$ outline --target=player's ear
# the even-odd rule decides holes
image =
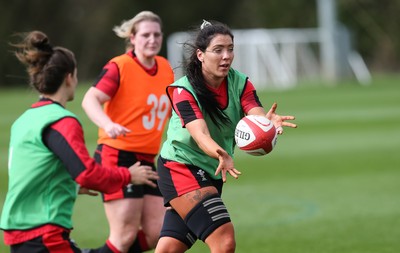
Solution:
[[[129,37],[130,44],[133,45],[135,44],[135,35],[131,33]]]
[[[200,62],[203,62],[204,60],[204,52],[199,49],[197,49],[196,52],[197,57]]]
[[[67,73],[65,77],[64,81],[68,87],[69,86],[72,84],[73,80],[73,73]]]

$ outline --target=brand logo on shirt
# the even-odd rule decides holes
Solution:
[[[207,181],[207,178],[205,176],[205,171],[200,169],[201,170],[198,170],[197,174],[200,176],[202,181]]]

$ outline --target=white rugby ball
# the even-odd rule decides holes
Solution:
[[[235,131],[235,141],[239,149],[240,149],[251,155],[258,156],[266,155],[272,151],[276,143],[277,139],[277,133],[275,127],[271,121],[267,118],[263,116],[259,115],[247,115],[240,120],[237,125]]]

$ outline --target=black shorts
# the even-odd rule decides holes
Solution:
[[[157,162],[157,171],[159,176],[158,185],[161,192],[164,198],[164,205],[169,207],[169,202],[173,199],[186,193],[202,188],[209,186],[214,186],[217,190],[220,195],[222,194],[222,189],[223,183],[222,179],[218,179],[218,180],[211,178],[209,174],[199,167],[192,165],[184,164],[169,160],[164,159],[160,156]]]
[[[106,145],[100,144],[96,149],[94,157],[97,163],[101,164],[104,166],[112,168],[121,167],[130,167],[138,161],[140,161],[142,165],[147,165],[152,167],[153,171],[157,171],[156,170],[154,162],[147,159],[149,156],[152,157],[152,155],[138,153],[119,150]],[[146,185],[137,185],[129,184],[120,190],[112,194],[102,194],[103,200],[104,201],[127,198],[143,198],[143,196],[147,194],[149,195],[162,196],[158,188],[154,188],[150,186]],[[157,184],[156,180],[153,181]]]

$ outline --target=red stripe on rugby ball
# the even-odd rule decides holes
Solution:
[[[241,145],[241,143],[246,143],[246,141],[242,139],[238,136],[234,137],[239,148],[244,151],[251,155],[259,156],[268,154],[272,151],[275,145],[276,141],[276,130],[271,121],[265,117],[257,115],[249,115],[242,118],[241,123],[237,125],[237,130],[252,135],[256,138],[251,142],[245,145]],[[252,133],[248,133],[249,130]]]

